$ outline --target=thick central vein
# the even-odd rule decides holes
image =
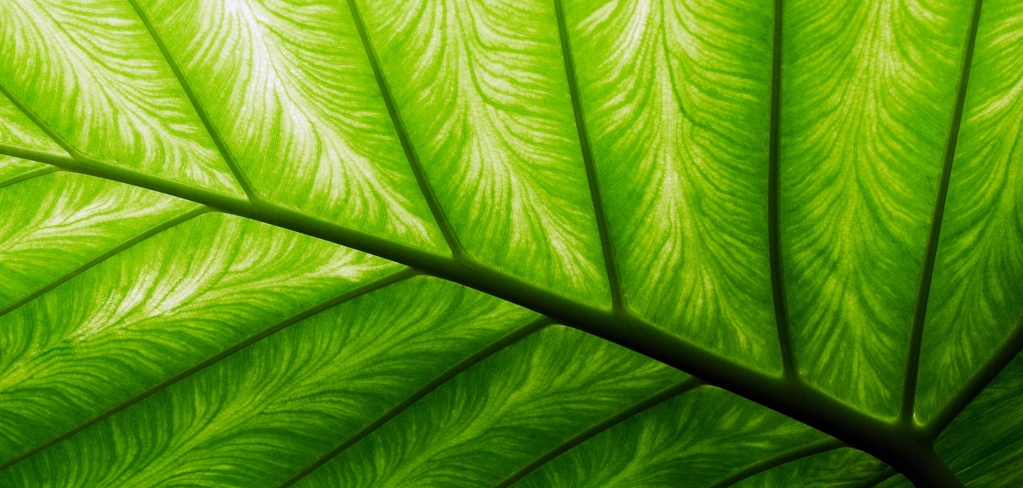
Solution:
[[[411,267],[433,276],[463,285],[550,317],[567,325],[647,356],[818,429],[904,470],[922,464],[933,465],[933,452],[900,427],[867,415],[804,384],[772,376],[739,364],[721,355],[711,352],[628,313],[615,313],[569,299],[558,293],[536,286],[496,269],[474,262],[436,254],[359,231],[266,201],[242,199],[107,163],[84,154],[61,137],[1,82],[0,91],[31,120],[71,156],[0,144],[0,153],[51,164],[63,169],[132,185],[190,200],[218,210],[322,239]]]

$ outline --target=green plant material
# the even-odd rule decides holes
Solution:
[[[1017,357],[998,376],[956,419],[936,442],[936,449],[960,475],[961,479],[969,486],[1011,486],[1023,483],[1023,419],[1019,414],[1019,393],[1023,387],[1023,357]]]
[[[786,462],[770,469],[759,472],[735,484],[735,488],[779,488],[795,486],[819,488],[839,486],[843,487],[862,486],[867,485],[879,475],[886,472],[886,466],[863,452],[845,448],[841,448],[793,460],[789,458],[779,459]],[[795,456],[805,453],[794,451]],[[833,443],[822,447],[833,447]]]
[[[712,387],[702,387],[678,396],[639,414],[583,443],[531,474],[522,484],[529,487],[634,486],[667,487],[682,484],[694,486],[709,486],[746,467],[753,461],[771,457],[782,451],[819,441],[824,435],[776,413]]]
[[[685,0],[196,0],[0,1],[0,486],[698,486],[1015,486],[1023,482],[1023,423],[1017,411],[1023,382],[1023,6],[1016,0],[935,1]]]

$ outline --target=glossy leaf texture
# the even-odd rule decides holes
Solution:
[[[953,477],[969,486],[1011,487],[1023,483],[1023,425],[1017,412],[1023,386],[1023,5],[1013,0],[401,0],[0,0],[0,486],[690,487],[897,486]],[[918,460],[938,478],[919,477]],[[920,450],[893,454],[887,443]]]

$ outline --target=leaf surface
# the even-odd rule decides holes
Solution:
[[[445,213],[466,252],[481,261],[589,303],[608,304],[608,290],[591,197],[587,185],[562,58],[553,3],[541,0],[426,0],[409,2],[396,14],[392,1],[353,1],[364,18],[369,40],[378,54],[381,68],[412,142]]]
[[[949,126],[970,10],[965,2],[838,2],[825,9],[813,1],[786,2],[781,125],[781,231],[794,344],[801,370],[812,384],[879,416],[894,416],[898,411],[917,290]]]
[[[1023,470],[1017,410],[1023,343],[1023,121],[1023,10],[1012,0],[939,1],[673,0],[253,0],[176,2],[167,0],[0,1],[0,486],[698,486],[1014,486]]]
[[[781,367],[771,299],[768,268],[766,214],[768,129],[770,98],[771,7],[750,2],[604,2],[572,1],[565,4],[586,125],[591,135],[594,157],[628,308],[653,322],[708,347],[759,368],[775,370]]]
[[[941,239],[922,346],[920,397],[917,415],[926,422],[941,406],[947,397],[982,366],[1023,316],[1023,46],[1023,7],[1016,2],[987,1],[982,14],[961,135],[956,151]]]
[[[112,0],[74,4],[36,0],[26,2],[5,2],[0,8],[4,23],[4,48],[0,61],[6,66],[19,66],[23,69],[4,69],[0,77],[7,90],[47,126],[67,147],[90,157],[225,193],[240,193],[240,188],[210,139],[182,88],[136,14],[126,1]]]

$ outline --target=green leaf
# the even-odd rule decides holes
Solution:
[[[1018,46],[1023,37],[1023,5],[1012,2],[989,2],[984,8],[963,119],[961,136],[957,147],[932,289],[923,339],[921,393],[917,415],[926,422],[941,407],[948,395],[952,394],[985,363],[1023,315],[1023,163],[1023,63]]]
[[[393,2],[384,0],[350,1],[364,19],[368,43],[378,54],[384,88],[393,94],[395,108],[404,122],[410,140],[454,232],[467,253],[483,262],[591,304],[606,305],[608,292],[599,238],[568,92],[553,1],[535,0],[516,2],[481,2],[457,7],[433,0],[406,2],[396,16]]]
[[[761,459],[786,449],[820,440],[822,434],[748,401],[711,387],[701,387],[658,405],[588,440],[526,478],[522,485],[529,487],[634,486],[676,486],[681,479],[694,486],[709,486]]]
[[[771,9],[749,2],[655,4],[577,1],[565,5],[578,76],[578,82],[611,233],[619,263],[626,304],[639,315],[711,349],[756,368],[774,372],[781,366],[772,306],[767,250],[766,203],[771,63]]]
[[[813,1],[793,1],[786,4],[781,120],[781,230],[794,343],[800,366],[811,383],[842,399],[881,416],[895,416],[899,411],[914,305],[954,102],[971,5],[964,2],[837,2],[825,9]]]
[[[91,157],[222,192],[237,193],[239,188],[211,141],[204,137],[203,126],[174,76],[129,3],[111,1],[71,4],[43,1],[4,3],[0,10],[4,23],[5,48],[0,56],[0,63],[8,67],[19,66],[23,69],[4,69],[0,77],[8,92],[30,108],[34,116],[45,122],[59,144]]]
[[[1023,482],[1023,426],[1017,412],[1023,378],[1023,12],[1019,1],[811,0],[195,0],[0,1],[0,486],[528,486],[1014,486]]]
[[[555,326],[530,336],[472,368],[429,395],[377,431],[302,480],[299,486],[472,486],[492,486],[569,437],[668,386],[683,380],[685,375],[629,351],[570,329]]]
[[[809,488],[840,486],[867,486],[881,474],[886,473],[886,466],[874,458],[860,451],[847,448],[841,448],[791,460],[786,458],[784,463],[759,472],[733,485],[737,488],[762,488],[798,486]],[[796,450],[793,454],[805,454]]]
[[[1023,385],[1023,355],[1012,361],[984,391],[970,404],[937,441],[936,447],[963,481],[969,486],[1011,486],[1023,483],[1023,472],[1020,468],[1023,457],[1023,420],[1019,415],[1019,395]]]

